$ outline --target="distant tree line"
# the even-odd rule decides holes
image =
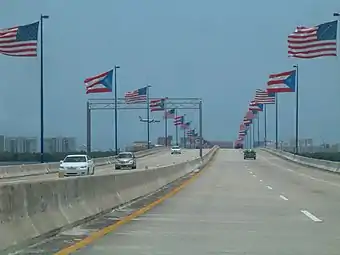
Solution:
[[[40,153],[19,153],[4,152],[0,153],[0,162],[40,162]],[[44,153],[44,161],[47,162],[58,162],[63,159],[64,159],[66,155],[73,154],[88,154],[85,152],[75,152],[61,153],[57,152],[59,153]],[[91,152],[90,155],[92,158],[105,157],[112,156],[116,155],[114,151],[94,151],[96,152]]]
[[[340,162],[340,152],[316,152],[314,153],[300,153],[299,155],[301,156],[313,158],[318,159],[332,161]]]

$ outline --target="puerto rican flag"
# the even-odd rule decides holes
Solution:
[[[272,93],[294,92],[295,92],[296,74],[296,70],[292,70],[292,71],[283,72],[281,73],[271,74],[267,83],[267,91],[269,94]]]
[[[86,94],[95,93],[99,93],[112,92],[112,85],[113,69],[111,70],[88,78],[84,80],[84,81],[86,88]]]

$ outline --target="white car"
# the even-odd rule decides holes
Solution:
[[[181,148],[178,146],[173,146],[171,149],[171,154],[181,154]]]
[[[59,171],[63,173],[65,177],[66,176],[73,176],[90,175],[94,175],[95,169],[94,163],[92,159],[89,156],[85,155],[67,155],[60,163]]]

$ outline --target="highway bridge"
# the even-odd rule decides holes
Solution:
[[[83,189],[81,182],[87,180],[88,189],[119,190],[120,197],[135,192],[145,196],[134,195],[132,201],[117,205],[112,202],[112,209],[80,223],[76,226],[60,229],[51,238],[42,238],[34,244],[18,246],[4,254],[104,254],[203,254],[252,254],[256,255],[273,254],[339,254],[339,243],[340,231],[337,225],[340,212],[340,176],[332,172],[310,167],[281,157],[278,152],[259,149],[257,160],[244,160],[241,150],[215,148],[204,150],[203,160],[198,158],[198,150],[184,150],[182,155],[173,156],[166,150],[139,159],[139,170],[128,173],[123,171],[112,173],[112,166],[105,166],[99,169],[96,176],[55,179],[49,176],[34,178],[8,180],[4,181],[9,186],[26,183],[42,182],[50,182],[51,187],[57,183],[77,180],[73,189]],[[21,226],[17,224],[13,232],[18,236],[1,235],[2,247],[17,238],[22,239],[22,232],[31,230],[23,221]],[[40,225],[35,223],[35,228],[47,229],[45,225],[53,225],[56,221],[51,218],[47,223],[44,213],[56,218],[61,217],[56,210],[53,214],[46,208],[40,215]],[[108,186],[104,189],[97,185],[106,185],[105,181],[114,176],[119,179],[126,176],[112,186],[121,185],[115,189]],[[156,192],[144,191],[144,184],[149,187],[149,182],[153,175],[157,175],[157,185],[151,184],[154,191],[159,187],[164,187]],[[104,209],[102,200],[111,200],[108,194],[102,193],[106,198],[97,197],[91,202]],[[142,179],[146,171],[145,166],[155,169],[147,179]],[[76,219],[78,215],[71,215],[64,206],[61,213],[65,216]],[[124,190],[127,175],[132,177],[128,190]],[[163,177],[178,171],[178,175],[164,181]],[[82,210],[90,210],[92,206],[83,201]],[[1,199],[2,214],[4,214],[4,195]],[[2,222],[1,232],[6,230],[6,223]],[[79,206],[70,199],[71,206]],[[31,221],[35,222],[32,211],[27,213],[32,214]],[[63,204],[55,202],[59,208]],[[85,215],[80,211],[76,211],[81,215]],[[139,183],[144,183],[142,189]],[[110,196],[115,196],[113,191]]]

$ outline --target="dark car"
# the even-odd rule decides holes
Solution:
[[[251,149],[248,149],[244,151],[244,159],[251,159],[249,158],[256,160],[256,153],[255,151]]]

